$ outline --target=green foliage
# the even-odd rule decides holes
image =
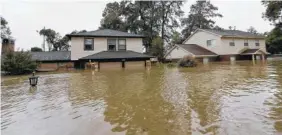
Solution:
[[[268,19],[268,20],[276,25],[280,25],[282,24],[281,20],[282,22],[282,1],[262,1],[262,4],[266,6],[266,11],[263,15],[264,18]]]
[[[152,42],[152,46],[150,52],[150,54],[157,57],[159,61],[163,61],[164,59],[165,50],[163,46],[163,40],[159,37],[157,37],[153,39]]]
[[[147,47],[151,47],[153,38],[160,36],[164,40],[168,42],[170,40],[173,30],[178,27],[178,20],[183,14],[183,10],[182,12],[181,8],[183,4],[183,1],[122,1],[120,2],[116,2],[108,3],[105,8],[103,13],[103,17],[101,21],[101,29],[106,28],[118,30],[123,31],[129,31],[132,33],[145,35],[144,43]]]
[[[2,69],[0,70],[5,71],[12,75],[16,75],[29,73],[33,72],[36,68],[36,62],[31,59],[31,56],[29,52],[19,51],[21,52],[10,52],[8,53],[4,56],[2,56],[1,67]]]
[[[215,21],[212,20],[212,18],[217,17],[222,17],[222,15],[218,13],[217,12],[218,8],[210,3],[210,1],[197,1],[196,4],[191,5],[189,14],[187,18],[183,18],[181,21],[181,23],[184,28],[182,31],[182,35],[186,38],[190,36],[190,34],[198,28],[208,29],[212,29],[214,27]]]
[[[1,20],[1,39],[7,38],[11,38],[11,31],[9,27],[8,26],[8,22],[5,20],[6,19],[1,16],[0,18]]]
[[[181,34],[179,32],[175,31],[173,31],[171,42],[171,45],[177,44],[181,44],[182,39],[181,38]]]
[[[42,52],[43,50],[41,48],[37,47],[32,47],[31,50],[31,52]]]
[[[46,39],[48,46],[48,50],[51,51],[51,50],[56,51],[67,50],[69,49],[69,45],[68,43],[70,39],[67,36],[61,37],[59,33],[58,33],[54,30],[50,29],[46,29],[44,28],[39,31],[39,34],[45,36],[46,38]],[[75,30],[74,32],[76,32]]]
[[[258,34],[257,30],[252,26],[249,26],[251,27],[247,29],[247,33],[248,32],[255,34]]]
[[[276,27],[269,33],[268,34],[268,35],[266,39],[266,43],[267,51],[273,54],[278,53],[282,53],[282,29],[278,27]]]

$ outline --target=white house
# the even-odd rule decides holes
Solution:
[[[93,31],[83,32],[72,34],[66,35],[71,38],[71,45],[70,49],[71,53],[71,61],[75,61],[75,64],[81,66],[85,65],[85,63],[90,61],[98,63],[99,68],[116,67],[114,68],[127,67],[142,66],[146,65],[146,61],[153,57],[148,55],[143,54],[143,48],[144,50],[143,41],[144,36],[125,32],[107,29],[102,29]]]
[[[193,53],[194,49],[185,49],[185,46],[189,46],[193,45],[199,48],[199,47],[204,48],[200,50],[198,49],[195,50],[202,52],[201,54],[205,54],[206,50],[210,51],[217,55],[216,59],[221,60],[235,60],[255,59],[255,56],[257,56],[256,59],[265,59],[265,55],[267,54],[266,50],[265,41],[265,37],[261,35],[255,34],[237,30],[223,30],[201,29],[197,29],[194,33],[189,36],[181,45],[177,45],[169,51],[166,55],[166,59],[180,59],[185,55],[192,54],[196,57],[202,58],[206,61],[215,55],[211,56],[198,55]]]

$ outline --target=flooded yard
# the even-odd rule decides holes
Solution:
[[[35,88],[30,88],[27,76],[11,77],[3,77],[1,85],[1,131],[3,135],[96,135],[104,134],[109,135],[113,134],[172,135],[198,134],[241,135],[249,135],[282,134],[282,61],[267,61],[267,63],[258,63],[254,65],[249,61],[234,64],[226,63],[211,63],[208,65],[201,65],[195,68],[189,68],[185,69],[177,68],[168,68],[164,66],[153,67],[149,70],[141,69],[137,70],[109,71],[92,72],[90,71],[75,71],[67,73],[41,74],[39,80],[39,85]]]

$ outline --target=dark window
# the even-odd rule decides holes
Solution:
[[[259,43],[259,40],[255,40],[255,45],[257,46],[261,45]]]
[[[230,46],[235,46],[235,43],[233,38],[229,43]]]
[[[108,51],[116,51],[116,39],[108,39]]]
[[[84,41],[84,50],[94,50],[94,40],[89,38],[85,38]]]
[[[118,50],[126,50],[126,40],[124,39],[119,39],[118,42]]]
[[[244,46],[248,46],[248,40],[246,38],[244,41]]]

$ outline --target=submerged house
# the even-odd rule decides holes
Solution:
[[[37,71],[49,71],[56,70],[62,68],[62,69],[69,68],[74,68],[74,65],[70,58],[71,56],[71,52],[69,51],[51,51],[49,52],[31,52],[32,58],[33,60],[37,61]]]
[[[95,63],[97,67],[101,69],[108,68],[118,68],[141,67],[146,67],[146,60],[151,60],[149,59],[154,57],[144,54],[143,53],[144,46],[143,41],[144,36],[130,33],[113,30],[105,29],[99,30],[70,34],[66,35],[70,38],[70,51],[66,52],[41,52],[32,54],[35,59],[41,62],[41,68],[47,67],[48,69],[51,65],[53,68],[57,68],[63,64],[72,65],[76,68],[84,68],[89,63]]]
[[[201,29],[197,29],[194,33],[189,36],[182,44],[177,44],[171,49],[168,52],[164,57],[168,60],[182,59],[181,58],[186,55],[191,55],[205,62],[216,60],[224,61],[228,60],[232,61],[239,60],[249,60],[260,59],[264,60],[266,55],[267,55],[265,43],[265,37],[262,35],[255,34],[247,32],[236,30],[223,30]]]

